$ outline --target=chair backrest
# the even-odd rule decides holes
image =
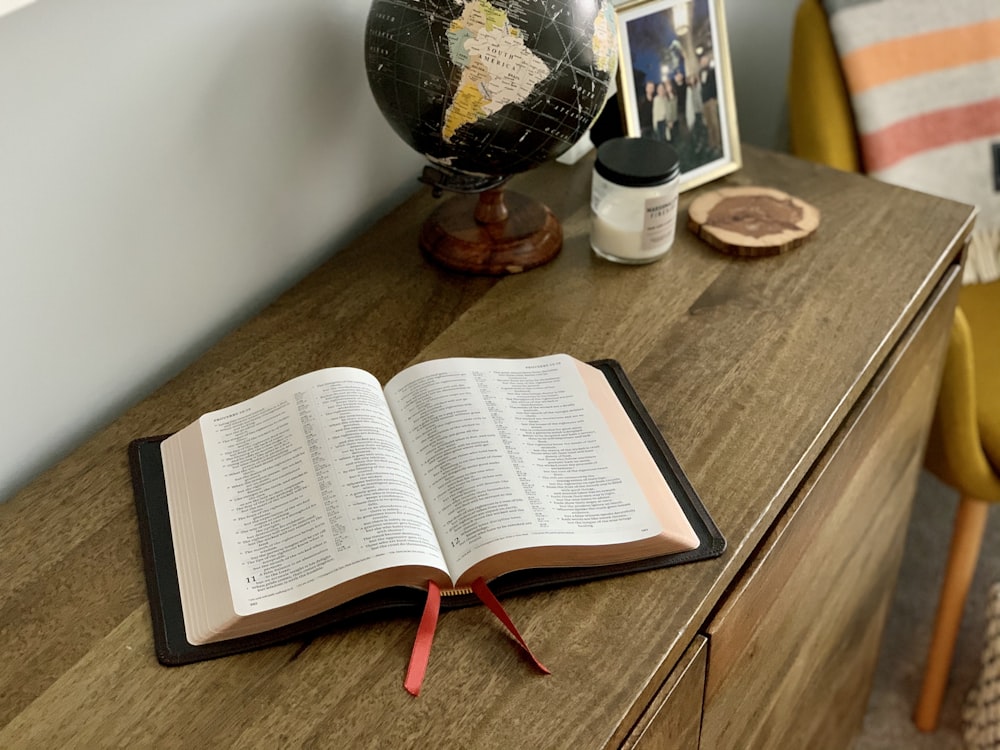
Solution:
[[[803,0],[799,6],[794,24],[788,85],[789,99],[789,128],[792,154],[845,171],[861,171],[861,163],[851,105],[825,11],[818,0]]]
[[[804,0],[799,8],[793,40],[789,95],[793,152],[845,169],[858,169],[885,181],[978,206],[980,212],[970,254],[969,270],[978,282],[1000,277],[1000,2],[993,0],[877,0]]]

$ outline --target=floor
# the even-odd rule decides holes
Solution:
[[[898,585],[887,625],[864,725],[852,750],[958,750],[963,748],[961,710],[965,696],[978,674],[985,627],[985,609],[988,589],[993,582],[1000,581],[1000,512],[991,513],[976,574],[966,607],[939,727],[935,733],[923,734],[914,727],[911,717],[918,693],[954,517],[958,501],[957,494],[924,472],[920,480]]]

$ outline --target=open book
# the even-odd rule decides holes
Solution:
[[[532,359],[442,359],[410,366],[382,387],[372,375],[354,368],[331,368],[300,376],[239,404],[207,414],[171,437],[138,440],[132,446],[132,463],[159,657],[163,663],[183,663],[280,641],[348,613],[415,602],[433,580],[452,604],[468,603],[467,590],[474,580],[496,581],[500,592],[537,585],[547,580],[577,580],[717,555],[725,544],[615,362],[584,364],[564,354]]]

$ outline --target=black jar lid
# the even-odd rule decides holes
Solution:
[[[618,137],[605,141],[598,147],[595,168],[596,172],[606,179],[618,184],[632,187],[655,186],[669,182],[679,174],[679,160],[675,149],[667,143],[646,138]]]

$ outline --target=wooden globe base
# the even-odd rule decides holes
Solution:
[[[422,252],[433,262],[450,269],[472,274],[497,276],[522,272],[549,262],[560,252],[562,245],[562,228],[554,214],[541,202],[528,196],[499,187],[476,194],[457,195],[447,200],[430,215],[421,228],[419,241]]]

